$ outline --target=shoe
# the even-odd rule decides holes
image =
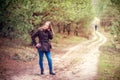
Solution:
[[[50,75],[55,75],[55,73],[51,72],[50,71]]]
[[[44,75],[44,70],[41,70],[41,75]]]
[[[44,75],[43,71],[42,73],[41,71],[41,75]]]

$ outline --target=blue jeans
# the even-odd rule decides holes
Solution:
[[[39,64],[42,72],[43,70],[44,72],[43,59],[45,53],[48,63],[49,67],[49,71],[52,72],[52,60],[50,51],[42,51],[38,49],[39,57]]]

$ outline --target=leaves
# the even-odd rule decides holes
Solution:
[[[102,18],[106,24],[107,25],[103,25],[111,28],[109,28],[111,33],[115,39],[115,40],[120,41],[120,23],[119,25],[120,19],[119,21],[120,15],[120,0],[99,0],[100,3],[97,5],[99,5],[97,9],[98,9],[98,13],[102,14],[99,16],[101,16],[101,20]]]
[[[50,20],[60,22],[68,23],[69,22],[74,22],[72,23],[80,22],[83,18],[86,22],[86,24],[88,24],[90,23],[90,19],[94,17],[92,16],[94,15],[92,9],[91,0],[74,0],[76,1],[70,0],[0,0],[0,24],[4,24],[3,23],[6,25],[2,25],[2,27],[1,31],[6,34],[10,34],[8,33],[13,32],[15,36],[21,36],[26,35],[30,30],[34,29],[39,25],[41,21]],[[12,31],[8,30],[8,28],[13,30]],[[86,26],[85,24],[84,26]]]

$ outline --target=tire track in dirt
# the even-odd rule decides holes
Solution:
[[[79,80],[77,79],[82,80],[95,80],[95,79],[97,75],[97,65],[99,58],[100,53],[99,55],[100,50],[99,52],[99,47],[106,42],[107,39],[101,34],[98,32],[95,33],[99,36],[99,39],[88,46],[88,50],[90,50],[85,54],[83,55],[82,60],[80,64],[78,62],[78,65],[74,67],[78,68],[75,70],[77,71],[77,69],[79,69],[79,72],[75,74],[77,75],[75,76],[79,76],[77,77],[75,77],[74,80]]]
[[[64,78],[64,80],[94,80],[96,78],[97,72],[97,63],[99,59],[99,47],[106,42],[107,39],[100,33],[96,31],[95,33],[97,34],[93,36],[95,37],[90,41],[84,43],[80,45],[80,44],[74,47],[61,58],[62,61],[60,61],[66,63],[62,65],[67,66],[69,67],[63,67],[63,72],[62,70],[61,74],[64,73],[64,75],[59,78]],[[98,40],[96,40],[97,38],[98,35]],[[72,62],[77,61],[74,63]],[[92,44],[89,44],[90,43]],[[68,69],[65,69],[66,68]]]
[[[46,60],[44,61],[45,67],[45,75],[41,76],[35,74],[39,72],[39,67],[38,65],[33,65],[33,67],[31,67],[31,68],[21,72],[21,74],[16,75],[12,77],[12,80],[94,80],[96,78],[97,72],[97,63],[99,59],[99,47],[106,42],[107,39],[99,32],[96,31],[93,35],[94,37],[92,39],[81,44],[81,43],[71,48],[69,48],[68,52],[63,55],[55,55],[53,58],[53,63],[54,69],[56,73],[56,75],[54,76],[50,76],[48,70],[47,62]],[[37,64],[37,60],[36,63]]]

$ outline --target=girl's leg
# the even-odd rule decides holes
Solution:
[[[52,60],[50,51],[46,51],[48,52],[45,52],[46,57],[47,57],[49,68],[50,73],[51,75],[55,75],[55,73],[53,73],[52,66]]]
[[[50,51],[49,51],[45,53],[46,56],[48,61],[49,69],[51,72],[52,70],[52,60]]]
[[[44,70],[43,61],[44,52],[39,50],[38,48],[39,56],[39,63],[41,70],[41,74],[44,74]]]

